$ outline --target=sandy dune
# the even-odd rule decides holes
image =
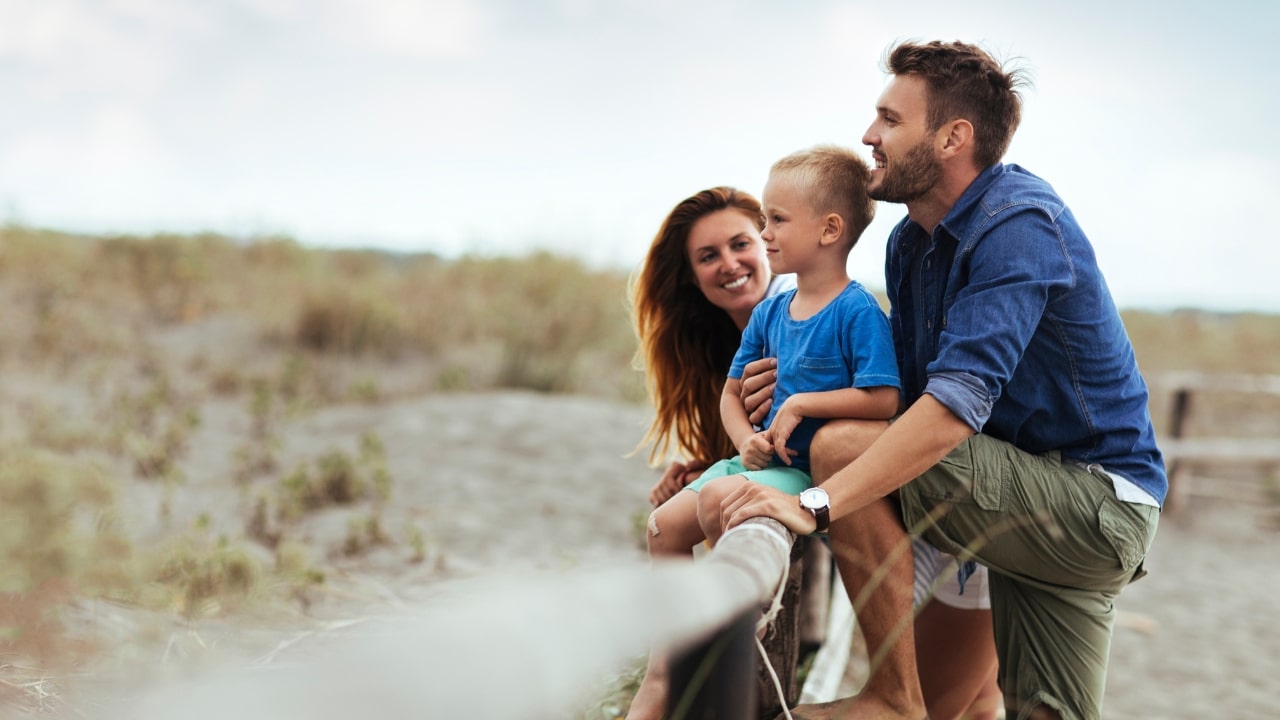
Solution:
[[[353,449],[361,432],[375,431],[384,441],[395,492],[381,519],[394,541],[410,523],[427,536],[425,561],[412,563],[402,540],[352,558],[336,552],[353,509],[326,510],[309,517],[297,532],[329,564],[330,590],[318,595],[305,616],[271,629],[258,618],[173,623],[168,642],[156,642],[110,667],[145,666],[165,658],[200,656],[200,646],[221,648],[224,660],[252,652],[273,659],[322,651],[348,620],[402,612],[449,594],[458,583],[626,565],[644,567],[637,524],[647,511],[646,492],[656,476],[641,457],[624,457],[644,431],[647,409],[590,398],[511,392],[438,394],[376,404],[335,405],[302,416],[285,426],[281,466],[285,467],[335,446]],[[1127,590],[1118,601],[1122,623],[1115,636],[1106,707],[1107,718],[1271,718],[1280,713],[1280,638],[1269,613],[1280,590],[1275,509],[1265,503],[1200,497],[1174,516],[1166,516],[1148,563],[1150,575]],[[148,484],[132,489],[129,503],[143,538],[203,513],[230,534],[243,532],[246,495],[227,480],[231,453],[246,421],[239,407],[210,400],[186,463],[188,480],[173,497],[170,517],[160,524],[158,489]],[[111,701],[93,697],[103,686],[88,678],[66,684],[80,706],[102,707],[123,701],[118,685]],[[106,628],[107,607],[99,605],[88,629],[120,638],[136,626],[114,620],[116,631]],[[477,641],[499,650],[503,640],[477,629]],[[513,588],[508,611],[523,613],[518,588]],[[1256,484],[1241,497],[1261,498]],[[430,648],[403,652],[405,661]]]

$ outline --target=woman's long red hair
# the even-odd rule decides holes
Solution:
[[[738,210],[759,226],[762,207],[753,196],[730,187],[716,187],[702,191],[680,202],[669,214],[652,243],[645,261],[631,281],[632,316],[640,347],[635,361],[645,373],[648,395],[656,410],[655,418],[638,448],[651,443],[650,462],[663,462],[673,449],[684,458],[708,463],[737,453],[721,424],[719,403],[728,370],[742,334],[727,312],[709,302],[696,284],[687,249],[689,231],[698,220],[714,212],[729,209]]]

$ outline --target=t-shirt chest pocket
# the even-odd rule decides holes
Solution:
[[[802,356],[797,358],[795,365],[799,375],[794,384],[804,392],[825,391],[850,387],[852,382],[843,359],[837,356],[825,357]]]

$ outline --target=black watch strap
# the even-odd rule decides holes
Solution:
[[[829,506],[824,506],[819,508],[813,509],[811,511],[816,521],[816,525],[815,532],[827,532],[830,522],[830,510]]]

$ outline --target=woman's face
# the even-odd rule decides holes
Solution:
[[[740,210],[724,209],[702,217],[690,229],[687,245],[688,258],[693,271],[695,283],[709,302],[727,312],[740,329],[745,327],[752,310],[765,296],[771,275],[765,252],[765,246],[755,222]]]

